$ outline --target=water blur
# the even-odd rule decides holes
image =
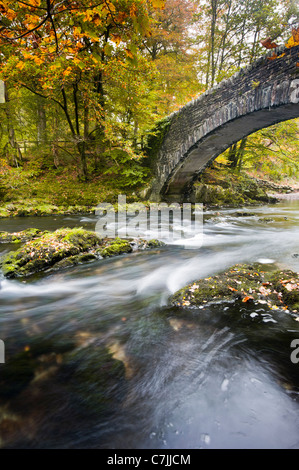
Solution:
[[[299,271],[298,240],[299,201],[293,200],[273,205],[205,212],[203,244],[194,238],[168,242],[165,247],[99,261],[58,272],[40,275],[25,281],[1,279],[0,302],[0,337],[5,343],[8,357],[38,341],[73,342],[85,352],[79,366],[87,369],[92,357],[96,362],[99,349],[103,344],[114,357],[124,364],[126,380],[110,392],[118,404],[114,411],[106,414],[91,405],[90,415],[75,411],[78,392],[71,380],[67,392],[55,378],[47,378],[47,388],[29,388],[22,399],[7,397],[7,405],[0,405],[0,417],[8,406],[18,425],[6,447],[165,448],[299,448],[298,366],[290,361],[292,339],[299,338],[299,324],[287,313],[245,304],[241,307],[225,302],[195,310],[174,309],[167,305],[169,296],[189,282],[212,275],[236,263],[259,261],[267,266],[275,265]],[[1,220],[1,230],[16,231],[31,227],[52,230],[61,227],[81,227],[94,230],[97,217],[33,217]],[[95,395],[94,385],[87,379],[85,394]],[[7,252],[13,246],[2,244],[0,250]]]

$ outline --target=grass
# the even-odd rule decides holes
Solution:
[[[25,164],[23,168],[12,168],[2,163],[0,170],[0,217],[61,214],[89,213],[93,213],[97,205],[101,202],[116,203],[118,194],[126,194],[128,202],[133,202],[139,200],[132,188],[122,188],[117,185],[117,179],[106,175],[98,175],[94,176],[87,181],[80,181],[77,174],[77,169],[73,167],[47,170],[33,170],[29,163]]]

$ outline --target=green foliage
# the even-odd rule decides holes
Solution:
[[[166,134],[171,124],[172,120],[168,117],[156,122],[154,129],[149,133],[147,137],[147,141],[144,150],[147,155],[148,155],[149,159],[147,163],[150,167],[154,162],[163,143]]]
[[[245,146],[240,153],[241,143],[235,145],[237,150],[235,153],[236,160],[233,165],[238,171],[241,169],[248,171],[257,176],[265,177],[274,181],[295,180],[299,178],[299,119],[283,122],[259,131],[249,136],[246,140]],[[218,160],[225,161],[226,158],[229,163],[231,157],[233,147],[223,154]]]
[[[139,186],[145,183],[150,173],[149,169],[141,165],[141,161],[125,151],[121,149],[115,149],[108,153],[107,157],[108,165],[111,165],[103,174],[115,176],[117,177],[114,187],[121,189],[130,187],[134,188]]]

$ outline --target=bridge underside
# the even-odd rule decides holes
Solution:
[[[158,184],[153,189],[151,197],[154,200],[163,200],[169,202],[185,202],[192,201],[192,189],[193,183],[201,172],[216,158],[228,148],[245,137],[259,130],[280,122],[299,117],[299,104],[287,104],[278,107],[256,111],[228,122],[204,137],[195,144],[189,150],[181,159],[179,163],[169,176],[167,180],[162,186]],[[188,128],[185,132],[188,133]]]

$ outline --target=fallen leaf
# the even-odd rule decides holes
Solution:
[[[262,41],[261,40],[261,44],[266,48],[269,49],[273,49],[279,46],[274,42],[272,41],[270,37],[268,37],[268,38]]]
[[[228,286],[229,289],[234,292],[238,292],[238,290],[230,286]]]

